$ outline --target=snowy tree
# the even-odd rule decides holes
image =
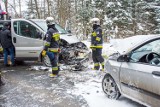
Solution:
[[[130,24],[131,22],[132,24],[131,16],[124,7],[125,7],[123,1],[121,0],[108,0],[106,4],[106,15],[105,20],[106,20],[105,24],[107,29],[113,31],[115,31],[116,35],[117,38],[118,36],[118,38],[123,36],[127,34],[126,30],[127,31],[128,31],[128,27]]]
[[[146,1],[142,0],[137,0],[139,1],[134,1],[132,5],[133,5],[134,8],[133,9],[134,12],[133,15],[134,13],[133,18],[135,23],[134,26],[135,29],[133,29],[135,35],[136,34],[150,34],[151,32],[151,28],[153,28],[154,24],[153,18],[154,16],[154,11]]]
[[[154,9],[155,13],[155,15],[154,19],[155,23],[154,29],[150,29],[154,32],[152,33],[159,34],[160,32],[160,1],[158,0],[152,0],[150,3],[151,8]]]
[[[78,36],[80,35],[84,37],[86,37],[91,30],[91,25],[89,25],[89,20],[94,17],[96,17],[100,18],[102,25],[103,28],[105,32],[105,35],[112,35],[117,38],[122,38],[128,36],[143,34],[160,33],[160,0],[15,0],[14,1],[12,6],[11,1],[8,1],[8,8],[14,8],[17,17],[18,16],[19,16],[17,11],[16,13],[16,7],[21,7],[19,3],[24,3],[26,1],[28,8],[25,12],[22,12],[29,15],[27,16],[33,16],[36,18],[40,18],[44,19],[49,16],[50,16],[54,17],[55,21],[61,25],[63,27],[65,27],[72,31],[72,32],[77,34]],[[66,27],[67,24],[70,27]],[[18,10],[21,13],[20,9]]]

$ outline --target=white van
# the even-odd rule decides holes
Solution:
[[[12,20],[7,20],[7,22],[10,22],[11,24],[11,29],[13,45],[15,46],[15,56],[16,60],[34,60],[43,61],[45,65],[50,66],[50,61],[47,56],[44,58],[42,58],[41,53],[43,49],[45,41],[44,39],[46,31],[47,31],[47,26],[45,20],[41,19],[29,19],[31,20],[23,19],[10,19]],[[70,60],[74,60],[78,61],[77,63],[82,60],[86,59],[89,53],[88,49],[85,44],[84,44],[77,39],[77,37],[72,35],[65,30],[60,26],[57,24],[55,25],[60,34],[61,42],[60,41],[61,50],[62,50],[60,54],[60,62],[62,62],[66,64]],[[3,23],[6,22],[6,21],[2,20],[0,22],[0,28],[4,27],[3,26]],[[70,58],[74,58],[75,59],[70,59]]]

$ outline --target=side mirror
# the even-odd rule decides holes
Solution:
[[[130,57],[127,55],[122,55],[118,57],[117,61],[120,62],[129,62]]]

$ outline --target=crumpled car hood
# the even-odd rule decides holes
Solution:
[[[60,34],[60,38],[66,41],[70,44],[76,43],[81,41],[79,40],[78,39],[75,35],[74,35],[67,33],[69,34]]]

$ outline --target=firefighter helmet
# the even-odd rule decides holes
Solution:
[[[90,23],[98,25],[100,25],[100,19],[98,18],[92,18],[90,21]]]
[[[52,17],[47,17],[46,20],[47,25],[51,25],[55,24],[54,18]]]

